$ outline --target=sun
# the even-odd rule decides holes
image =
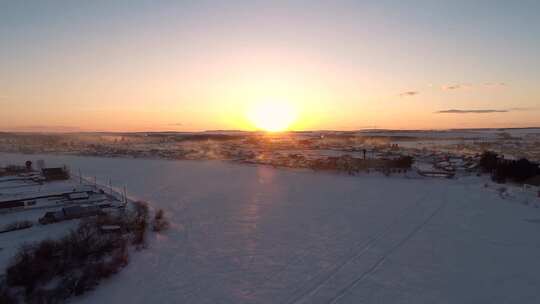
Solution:
[[[247,117],[256,128],[262,130],[269,132],[279,132],[287,130],[297,118],[297,112],[294,106],[289,103],[280,101],[266,101],[254,104],[247,112]]]

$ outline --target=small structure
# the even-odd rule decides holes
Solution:
[[[66,207],[59,211],[53,212],[47,212],[43,217],[39,219],[39,224],[46,224],[58,222],[66,220],[76,219],[81,218],[98,215],[102,214],[104,212],[97,206],[69,206],[71,207]]]
[[[100,227],[100,231],[103,233],[121,233],[122,231],[121,226],[119,225],[103,225]]]
[[[25,205],[25,203],[24,201],[14,200],[12,201],[0,202],[0,213],[2,213],[20,209],[24,209]]]
[[[46,180],[50,181],[55,180],[65,180],[69,179],[69,173],[66,167],[56,167],[54,168],[43,168],[42,170],[42,174]]]
[[[73,201],[82,200],[86,200],[90,198],[90,194],[89,196],[88,192],[73,192],[75,193],[71,193],[67,194],[69,200]]]
[[[435,177],[452,178],[456,175],[455,174],[454,172],[442,171],[430,171],[418,170],[418,174],[419,174],[426,177]]]

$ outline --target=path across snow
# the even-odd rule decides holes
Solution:
[[[106,182],[110,178],[116,187],[126,182],[130,194],[165,210],[172,223],[172,228],[163,235],[153,235],[149,249],[133,254],[131,264],[113,279],[105,282],[95,291],[74,302],[84,303],[540,303],[540,210],[504,200],[495,192],[485,191],[479,178],[448,180],[391,178],[373,176],[357,177],[233,164],[216,161],[176,161],[0,154],[0,162],[45,159],[48,164],[69,164],[73,170],[81,169],[84,174]]]

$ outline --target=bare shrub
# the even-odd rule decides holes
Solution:
[[[168,221],[165,217],[163,209],[159,209],[155,214],[153,223],[152,225],[153,231],[158,232],[168,229],[169,225],[170,225]]]
[[[6,280],[8,287],[22,287],[26,295],[26,302],[31,303],[59,303],[72,296],[80,295],[95,288],[101,279],[107,278],[116,273],[128,264],[128,252],[126,239],[120,234],[102,234],[99,229],[99,220],[87,220],[81,222],[76,230],[59,240],[45,240],[33,246],[23,246],[8,266],[6,273]],[[47,289],[41,288],[54,280],[56,278],[60,278],[60,282],[56,287]]]
[[[82,272],[74,282],[73,289],[73,295],[78,296],[84,294],[85,292],[93,290],[99,283],[100,279],[97,269],[96,264],[90,264],[83,268]]]
[[[137,218],[144,219],[142,218],[146,219],[148,218],[149,210],[148,203],[147,203],[143,201],[138,201],[133,203],[133,208],[134,214]]]
[[[36,290],[31,294],[27,295],[25,299],[25,303],[32,304],[59,304],[65,302],[66,297],[57,292],[55,289],[51,290],[41,288]]]
[[[130,242],[138,249],[145,247],[145,236],[148,224],[149,210],[148,205],[144,202],[135,202],[131,210],[123,216],[102,215],[94,218],[82,220],[77,228],[64,237],[58,240],[45,240],[33,245],[26,245],[22,247],[8,265],[6,272],[5,292],[0,284],[0,304],[7,303],[17,303],[11,300],[9,291],[17,288],[24,292],[26,303],[62,303],[72,296],[77,296],[94,289],[101,280],[108,278],[117,273],[129,263],[128,247]],[[168,225],[162,210],[158,210],[154,218],[153,226],[156,231],[165,230]],[[113,233],[101,228],[105,225],[113,225],[121,227]]]
[[[6,273],[6,281],[9,286],[23,286],[27,294],[31,293],[41,282],[49,280],[55,275],[56,267],[55,259],[57,255],[56,249],[58,248],[57,242],[52,240],[44,240],[36,246],[30,246],[26,245],[21,248],[7,268]]]
[[[0,304],[17,304],[18,302],[18,300],[11,292],[3,283],[0,283]]]
[[[97,272],[97,276],[100,278],[107,278],[119,272],[121,268],[125,267],[129,261],[129,256],[127,248],[127,243],[125,242],[117,249],[116,249],[107,261],[103,261],[97,265],[95,268]]]
[[[133,210],[128,218],[129,224],[129,231],[133,234],[132,243],[138,249],[144,248],[146,245],[146,231],[148,223],[148,212],[149,214],[148,203],[139,201],[134,203],[133,204]]]

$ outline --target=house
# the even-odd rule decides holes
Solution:
[[[67,220],[75,219],[92,216],[99,215],[103,213],[99,207],[100,206],[69,206],[71,207],[66,207],[59,211],[47,212],[43,217],[39,219],[39,224],[47,224]]]
[[[75,192],[67,194],[69,200],[73,201],[80,200],[86,200],[90,198],[90,195],[87,193],[89,192]]]
[[[69,179],[69,174],[68,170],[64,167],[57,167],[53,168],[43,168],[42,170],[42,174],[46,180],[50,181],[53,180],[65,180]]]
[[[14,201],[10,201],[0,202],[0,213],[6,212],[19,209],[23,209],[25,205],[25,202],[20,200],[12,200]]]
[[[66,219],[71,219],[85,217],[96,215],[100,214],[101,212],[100,208],[97,206],[82,206],[76,205],[78,206],[74,206],[66,207],[62,209],[64,213]]]

